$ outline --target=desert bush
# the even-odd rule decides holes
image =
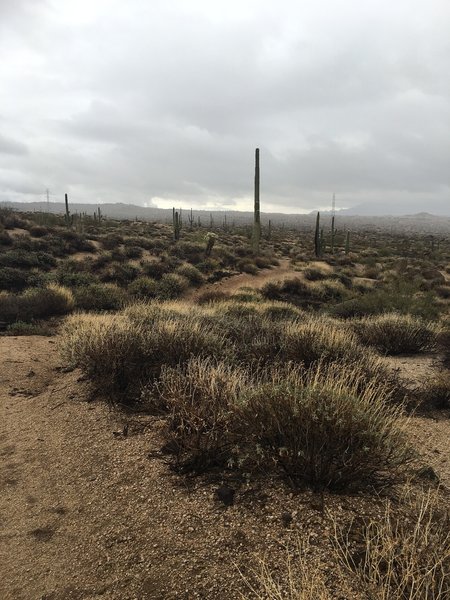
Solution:
[[[31,227],[29,231],[31,236],[34,237],[39,238],[44,236],[48,234],[49,232],[48,228],[43,226],[35,225]]]
[[[0,314],[3,320],[10,323],[20,321],[28,322],[35,319],[39,319],[59,315],[66,314],[72,311],[74,307],[74,301],[72,293],[69,289],[51,283],[48,287],[28,288],[23,294],[16,294],[4,292],[0,292]]]
[[[8,326],[6,331],[8,335],[17,336],[29,336],[33,335],[42,336],[50,336],[54,333],[51,328],[47,323],[43,322],[35,322],[29,323],[22,321],[19,321],[12,323]]]
[[[171,269],[171,265],[166,262],[162,261],[147,261],[145,262],[141,262],[141,267],[144,274],[152,278],[157,280],[161,279],[164,274],[168,273]]]
[[[408,459],[409,453],[405,440],[401,410],[390,404],[390,388],[379,381],[370,382],[361,389],[360,381],[364,374],[365,367],[356,362],[352,365],[338,363],[327,367],[323,364],[304,373],[296,369],[284,370],[274,374],[272,381],[255,384],[241,394],[238,403],[238,426],[245,439],[253,441],[254,453],[250,457],[267,467],[274,463],[297,485],[307,483],[316,488],[348,489],[356,488],[391,477]]]
[[[363,295],[332,306],[329,311],[332,315],[345,318],[367,316],[393,312],[397,312],[403,314],[409,314],[426,319],[433,319],[437,318],[439,314],[439,310],[436,304],[435,299],[431,293],[424,293],[418,294],[416,289],[405,286],[400,289],[377,289],[368,291]]]
[[[436,294],[441,298],[446,299],[450,299],[450,285],[437,285],[435,289]]]
[[[361,585],[370,598],[417,600],[445,600],[450,595],[450,546],[449,519],[441,507],[441,500],[435,491],[429,491],[418,496],[408,491],[401,500],[406,509],[399,513],[390,501],[386,502],[384,514],[376,520],[366,520],[346,532],[336,528],[336,547],[342,562],[350,572],[356,574]],[[350,542],[349,537],[356,538],[357,548],[355,552],[355,542]]]
[[[249,385],[249,376],[243,369],[235,368],[210,358],[195,358],[188,361],[184,369],[163,366],[160,379],[156,386],[156,396],[159,402],[169,414],[169,437],[177,446],[183,466],[198,471],[212,466],[225,465],[230,459],[235,441],[232,430],[233,408],[242,389]],[[149,393],[144,389],[144,395]]]
[[[111,263],[104,272],[99,275],[99,278],[104,282],[114,282],[120,285],[126,286],[132,281],[139,276],[140,272],[139,268],[131,264],[127,264]]]
[[[26,271],[20,269],[9,267],[0,268],[0,290],[13,291],[17,292],[22,290],[29,285],[30,279],[30,273]]]
[[[27,320],[57,315],[63,315],[72,311],[75,305],[73,294],[68,288],[55,284],[50,284],[44,288],[29,288],[21,296],[22,309],[24,313],[24,320]]]
[[[397,313],[385,313],[387,314],[350,321],[349,326],[356,334],[361,343],[372,346],[381,352],[394,355],[396,354],[424,352],[433,348],[436,341],[435,327],[428,322],[410,315],[401,315]]]
[[[317,562],[310,555],[310,540],[298,538],[294,546],[286,549],[286,557],[284,563],[287,571],[280,574],[278,569],[274,570],[265,559],[259,558],[256,563],[256,567],[251,569],[247,576],[240,573],[244,581],[247,592],[240,596],[241,600],[332,600],[334,596],[327,585],[327,579]]]
[[[349,294],[345,286],[339,281],[335,280],[333,281],[328,280],[324,281],[318,281],[311,285],[309,289],[312,296],[322,300],[325,302],[338,302],[348,298]]]
[[[149,277],[143,276],[139,277],[129,284],[128,289],[129,294],[134,297],[140,299],[147,299],[154,298],[158,295],[159,285],[157,281]]]
[[[227,300],[231,297],[229,293],[218,289],[210,289],[212,290],[207,290],[198,295],[196,302],[200,305],[211,303],[219,302],[223,302]]]
[[[309,267],[305,269],[304,268],[303,274],[306,279],[311,281],[315,281],[322,280],[326,278],[327,278],[327,274],[321,269],[314,267]]]
[[[225,340],[198,320],[187,315],[182,315],[178,318],[170,318],[157,304],[151,319],[152,307],[139,306],[132,319],[133,309],[122,314],[101,316],[78,315],[68,319],[62,334],[62,353],[69,363],[80,367],[103,391],[108,392],[111,401],[117,400],[124,403],[132,403],[139,398],[141,387],[159,376],[162,365],[182,365],[187,362],[191,356],[221,356],[225,349]]]
[[[188,290],[189,284],[189,280],[185,277],[179,274],[173,273],[167,273],[162,276],[159,286],[158,297],[162,299],[175,299],[182,295],[184,291]]]
[[[205,252],[205,245],[197,242],[183,241],[179,241],[170,248],[170,252],[172,255],[184,260],[186,260],[191,263],[196,264],[204,260]]]
[[[143,250],[141,247],[137,246],[126,246],[124,250],[124,255],[129,259],[134,259],[141,258],[143,254]]]
[[[116,248],[120,245],[124,243],[123,236],[117,233],[111,233],[100,239],[103,248],[107,250],[112,250]]]
[[[255,263],[256,262],[252,262],[248,259],[244,259],[246,260],[239,261],[237,264],[237,268],[241,271],[248,274],[254,275],[258,273],[258,268]]]
[[[449,328],[450,323],[448,322],[446,327],[441,330],[437,336],[437,343],[439,352],[441,356],[442,361],[445,367],[450,368],[450,326]]]
[[[74,288],[83,286],[84,287],[88,286],[96,282],[95,276],[90,273],[86,272],[75,272],[67,268],[66,269],[66,265],[62,265],[57,271],[55,275],[55,279],[59,284],[67,287]]]
[[[6,230],[2,230],[4,231],[0,231],[0,246],[10,246],[14,243],[12,238]]]
[[[82,310],[91,311],[101,311],[118,310],[122,308],[127,298],[126,292],[121,288],[113,284],[106,284],[95,283],[77,287],[73,291],[76,307]]]
[[[184,264],[176,268],[175,273],[184,277],[187,278],[192,285],[200,285],[204,282],[204,278],[203,274],[199,270],[199,269],[192,265],[188,264]]]
[[[47,253],[39,251],[37,252],[29,252],[22,249],[12,249],[0,255],[0,267],[23,268],[31,268],[35,267],[46,271],[56,266],[56,261],[54,257]]]
[[[271,268],[273,264],[273,261],[271,257],[262,255],[258,255],[254,257],[254,262],[256,266],[259,269],[264,269]]]

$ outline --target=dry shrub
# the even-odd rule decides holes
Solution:
[[[72,365],[80,367],[104,392],[108,392],[112,401],[116,399],[124,403],[131,403],[138,398],[141,386],[159,376],[163,365],[182,365],[192,356],[220,356],[225,348],[224,339],[194,317],[186,316],[176,319],[167,315],[163,317],[154,310],[155,319],[145,320],[144,315],[159,307],[139,305],[142,320],[130,318],[130,311],[119,315],[78,315],[68,320],[62,333],[62,353]]]
[[[434,347],[436,339],[436,330],[434,325],[417,317],[395,313],[387,313],[382,315],[353,320],[349,323],[349,327],[355,332],[361,342],[374,347],[380,351],[392,355],[404,353],[415,353],[430,350]]]
[[[160,379],[156,386],[156,394],[158,401],[169,413],[169,435],[179,449],[179,453],[183,458],[183,465],[197,471],[202,470],[213,465],[224,465],[230,459],[233,442],[235,436],[232,425],[234,414],[234,407],[242,390],[249,385],[250,379],[245,369],[232,367],[222,362],[215,361],[211,358],[192,358],[183,370],[163,366]],[[155,398],[154,389],[144,390],[144,396],[149,392]]]
[[[390,403],[391,387],[379,381],[366,382],[365,366],[349,365],[338,363],[328,367],[321,363],[314,369],[304,372],[297,369],[274,370],[271,380],[256,383],[239,397],[239,425],[242,436],[253,443],[254,451],[250,456],[264,466],[276,463],[295,485],[307,483],[319,489],[326,488],[341,489],[356,488],[388,478],[408,460],[409,452],[405,441],[401,407],[395,407]]]
[[[286,326],[281,344],[282,356],[284,360],[303,364],[308,366],[321,359],[325,361],[341,360],[356,361],[364,354],[370,355],[359,343],[355,335],[343,328],[340,323],[321,317],[311,317],[306,320],[295,322]]]
[[[404,500],[409,508],[408,514],[398,514],[388,501],[384,513],[380,520],[364,523],[360,531],[359,548],[355,549],[348,535],[343,535],[341,530],[336,532],[336,546],[343,564],[352,572],[356,574],[368,597],[377,600],[447,600],[450,596],[450,527],[449,517],[440,507],[440,499],[437,491],[429,491],[418,498],[410,492]]]
[[[200,305],[211,303],[222,302],[230,298],[230,293],[217,289],[216,290],[212,289],[213,290],[207,290],[201,293],[197,298],[197,303]]]
[[[7,322],[22,321],[26,322],[37,319],[66,314],[72,311],[75,304],[72,292],[67,288],[54,284],[50,284],[46,287],[42,288],[28,288],[23,294],[17,295],[5,292],[0,292],[0,314]]]

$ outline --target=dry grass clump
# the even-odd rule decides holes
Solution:
[[[26,291],[19,295],[6,292],[0,292],[0,312],[2,320],[9,322],[22,321],[28,322],[34,319],[39,319],[51,316],[62,315],[69,313],[74,309],[75,303],[73,293],[68,288],[55,284],[50,284],[45,287],[28,288]]]
[[[434,325],[419,318],[411,315],[403,315],[396,313],[388,313],[380,315],[353,320],[348,323],[349,328],[355,332],[361,342],[374,347],[381,352],[392,355],[404,353],[415,353],[428,351],[434,347],[436,340],[436,329]]]
[[[342,562],[352,572],[356,574],[369,598],[377,600],[445,600],[450,597],[450,528],[449,515],[440,509],[439,495],[433,490],[416,499],[411,496],[404,499],[409,506],[409,512],[405,515],[394,511],[392,504],[388,502],[382,519],[365,523],[361,530],[359,546],[356,550],[348,537],[339,532],[336,536],[336,546]]]
[[[148,320],[133,318],[126,311],[119,315],[78,315],[68,319],[62,333],[62,352],[71,365],[80,367],[98,386],[103,391],[109,393],[112,400],[117,399],[124,403],[131,403],[137,399],[141,386],[148,381],[158,377],[163,365],[182,365],[192,356],[222,355],[225,346],[224,339],[209,327],[193,317],[187,316],[176,319],[167,314],[163,316],[157,314],[158,306],[156,306],[153,319],[149,316],[153,307],[147,312]],[[138,308],[144,316],[145,307],[141,305]]]
[[[260,558],[256,567],[251,574],[251,579],[241,573],[248,591],[241,594],[241,600],[332,600],[333,597],[327,586],[325,577],[318,564],[309,554],[309,541],[297,540],[295,546],[286,550],[286,571],[281,577],[272,570],[265,559]]]
[[[404,425],[401,420],[401,409],[390,404],[391,387],[378,381],[367,382],[363,366],[338,363],[327,367],[323,363],[305,372],[294,369],[274,371],[271,380],[257,382],[239,397],[239,426],[243,436],[253,444],[254,452],[251,456],[265,466],[276,463],[295,485],[307,483],[317,488],[346,489],[385,479],[408,460],[409,453],[404,434]]]
[[[157,401],[169,412],[169,437],[179,449],[179,458],[183,455],[183,464],[191,469],[198,471],[214,465],[223,465],[227,463],[231,455],[236,436],[232,425],[235,407],[241,391],[250,385],[250,377],[246,369],[233,367],[222,362],[215,361],[211,358],[193,358],[187,364],[185,369],[163,367],[160,379],[153,389],[144,390],[144,395],[148,393],[154,397],[156,392]]]

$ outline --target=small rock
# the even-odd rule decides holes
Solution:
[[[217,489],[215,493],[216,493],[217,499],[227,506],[233,505],[234,500],[235,490],[227,485],[223,485]]]
[[[293,518],[292,514],[289,512],[283,512],[281,516],[282,523],[284,527],[289,527],[292,522]]]

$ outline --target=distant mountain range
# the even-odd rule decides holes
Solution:
[[[357,216],[412,216],[427,215],[431,214],[437,216],[445,216],[450,217],[450,197],[448,200],[434,201],[431,204],[424,201],[418,202],[398,203],[382,201],[378,202],[363,203],[347,209],[341,209],[340,213]],[[426,212],[423,212],[425,207]]]
[[[355,228],[363,226],[374,228],[379,227],[403,230],[430,232],[450,232],[450,206],[438,216],[427,212],[418,212],[414,214],[406,214],[402,211],[401,206],[388,203],[370,203],[336,211],[336,219],[339,219],[339,226],[343,228]],[[144,220],[162,222],[172,222],[172,209],[165,209],[120,203],[99,204],[103,215],[113,219]],[[211,222],[215,227],[223,225],[225,220],[230,225],[244,225],[253,223],[253,212],[193,210],[192,215],[196,223],[200,219],[202,226],[208,226]],[[296,228],[309,227],[313,225],[317,211],[306,214],[261,213],[263,225],[267,224],[270,218],[273,225],[283,225]],[[27,203],[23,202],[1,202],[0,206],[23,212],[50,212],[60,214],[65,213],[65,206],[63,202],[52,202],[48,204],[44,201]],[[97,205],[70,202],[70,213],[85,213],[92,215],[97,209]],[[323,222],[326,226],[331,217],[330,211],[321,211]],[[187,224],[190,211],[183,209],[183,220]]]

